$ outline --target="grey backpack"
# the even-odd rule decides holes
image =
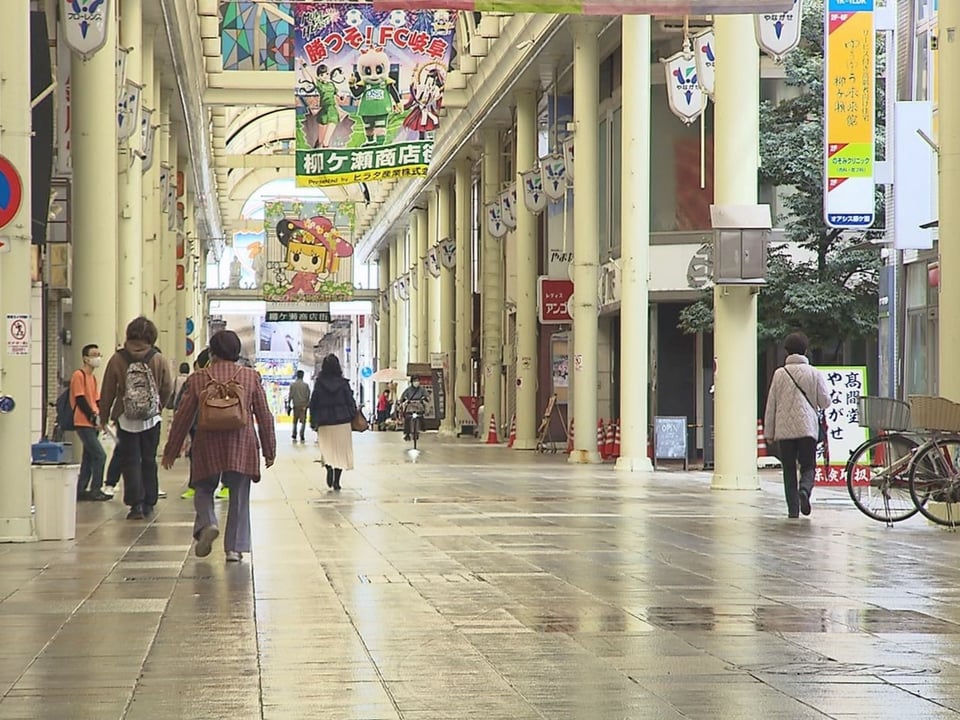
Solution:
[[[151,349],[141,360],[137,360],[126,350],[121,351],[128,363],[126,371],[125,386],[123,398],[123,414],[128,418],[134,420],[147,420],[159,415],[161,411],[158,384],[149,365],[150,360],[156,353],[157,349]]]

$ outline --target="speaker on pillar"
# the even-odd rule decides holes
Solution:
[[[47,235],[47,225],[50,206],[50,190],[53,160],[54,134],[54,95],[52,91],[32,110],[31,165],[31,240],[33,244],[45,244]],[[30,41],[31,99],[36,98],[53,84],[49,41],[46,18],[44,11],[30,11]]]

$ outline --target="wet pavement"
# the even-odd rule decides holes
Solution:
[[[127,521],[120,501],[80,504],[77,541],[0,546],[0,718],[142,719],[191,718],[311,718],[368,720],[677,719],[926,719],[960,716],[960,537],[915,518],[890,529],[861,515],[841,491],[817,491],[811,517],[788,521],[776,473],[765,475],[761,492],[712,492],[707,473],[666,472],[634,477],[603,467],[569,467],[562,456],[543,456],[428,436],[416,463],[398,434],[355,434],[358,469],[344,474],[342,493],[328,492],[313,444],[291,446],[281,427],[281,459],[252,492],[253,552],[239,563],[225,564],[222,543],[204,560],[191,552],[192,503],[182,499],[183,461],[160,482],[169,493],[152,521]]]

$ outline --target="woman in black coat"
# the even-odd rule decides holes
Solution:
[[[310,413],[311,427],[317,431],[322,461],[326,468],[327,486],[338,492],[341,488],[340,481],[343,470],[353,470],[352,428],[351,423],[357,411],[357,405],[349,382],[344,378],[339,360],[334,354],[328,354],[323,360],[320,373],[316,377],[310,403]]]

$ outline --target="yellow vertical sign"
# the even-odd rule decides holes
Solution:
[[[875,128],[875,55],[874,0],[828,0],[824,27],[825,35],[825,167],[824,214],[828,226],[842,228],[865,228],[873,225],[875,214],[874,184]]]

